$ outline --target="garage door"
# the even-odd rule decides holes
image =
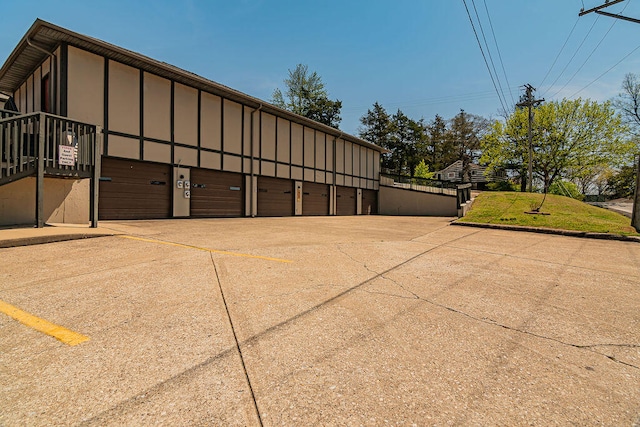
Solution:
[[[257,212],[258,216],[292,216],[294,207],[293,192],[293,182],[290,180],[266,177],[259,176],[258,179],[258,191],[257,198],[258,210]]]
[[[369,190],[363,189],[362,192],[362,214],[367,215],[372,215],[378,213],[377,191],[373,190]]]
[[[325,184],[303,182],[302,184],[303,196],[302,201],[303,215],[329,215],[329,186]]]
[[[243,195],[243,177],[241,174],[203,169],[192,168],[190,174],[191,187],[190,214],[193,217],[239,217],[243,215],[244,198]]]
[[[337,186],[336,189],[336,210],[337,215],[356,215],[357,193],[356,188]]]
[[[99,219],[103,220],[114,219],[146,219],[167,218],[171,217],[171,199],[172,191],[171,166],[167,165],[129,160],[104,157],[102,161],[99,191]]]

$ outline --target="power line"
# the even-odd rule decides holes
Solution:
[[[471,0],[476,17],[482,36],[493,71],[496,81],[497,81],[504,104],[503,109],[507,104],[506,98],[504,95],[504,91],[498,74],[495,65],[495,63],[492,56],[491,51],[488,44],[480,17],[476,7],[475,0]]]
[[[542,86],[546,80],[556,63],[567,44],[577,25],[579,21],[579,18],[577,18],[569,34],[555,58],[551,66],[544,77],[542,81],[539,85],[539,87],[543,87]]]
[[[639,49],[640,49],[640,45],[639,45],[615,64],[584,87],[576,92],[569,97],[572,98],[581,92],[586,89],[605,75],[607,74]]]
[[[594,21],[591,26],[589,30],[578,47],[575,52],[572,56],[569,61],[565,66],[560,73],[543,94],[543,96],[551,89],[564,73],[575,57],[580,50],[583,45],[593,29],[599,18],[599,15]]]
[[[504,111],[508,111],[507,110],[503,102],[498,89],[492,73],[483,50],[482,45],[480,41],[472,18],[467,5],[466,0],[462,0],[464,5],[470,21],[472,28],[485,63],[495,90],[497,94]]]
[[[436,104],[453,103],[485,99],[495,98],[497,95],[494,90],[487,91],[468,93],[456,95],[445,96],[401,101],[385,102],[379,103],[386,108],[393,107],[408,107],[427,106]],[[368,105],[353,106],[341,109],[344,112],[360,110],[364,108],[368,108],[372,105],[368,104]],[[519,87],[513,87],[511,88],[507,88],[511,94],[519,91]]]
[[[498,45],[494,30],[487,5],[486,0],[484,0],[484,4],[492,34],[496,48],[501,65],[507,87],[508,88],[510,86],[502,57],[500,49]],[[515,106],[515,100],[513,97],[513,93],[509,92],[512,102]],[[504,92],[503,95],[504,97]]]
[[[583,68],[596,51],[606,38],[610,32],[617,22],[618,21],[613,21],[611,25],[607,31],[585,60],[581,65],[571,77],[565,84],[562,88],[555,92],[550,98],[553,98],[566,88],[569,84]],[[622,13],[630,3],[630,0],[625,6],[620,13]]]

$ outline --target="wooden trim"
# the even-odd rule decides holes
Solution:
[[[144,71],[141,69],[139,69],[139,102],[140,106],[139,110],[139,136],[138,134],[139,142],[139,154],[141,161],[143,158],[144,134],[145,133],[144,124]]]
[[[60,103],[59,115],[67,118],[68,112],[68,45],[64,43],[60,45]]]
[[[202,91],[198,89],[197,110],[198,115],[197,120],[197,164],[199,168],[201,165],[201,136],[202,114],[201,110],[202,106]]]
[[[109,67],[110,61],[107,57],[103,57],[104,61],[104,79],[103,106],[103,130],[104,128],[103,137],[104,151],[106,154],[108,147],[108,134],[107,130],[109,129]]]
[[[171,147],[171,164],[175,166],[175,137],[174,133],[175,129],[175,81],[170,80],[171,85],[170,94],[170,133]],[[171,212],[173,212],[173,197],[171,200],[172,207],[171,208]]]

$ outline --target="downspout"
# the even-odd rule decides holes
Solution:
[[[336,199],[337,201],[336,190],[336,177],[337,179],[336,164],[337,156],[336,152],[337,140],[344,134],[341,130],[338,135],[333,140],[333,185],[334,193],[331,201],[333,213],[333,215],[337,215],[337,206]]]
[[[55,54],[41,47],[36,45],[27,37],[26,41],[28,45],[52,58],[52,62],[50,67],[51,71],[50,84],[50,88],[54,88],[54,90],[50,90],[49,98],[50,107],[54,107],[57,93],[57,71],[56,73],[57,65],[57,58]],[[52,113],[50,110],[48,113]],[[42,104],[41,107],[42,110]]]
[[[250,207],[251,217],[255,217],[254,194],[254,192],[257,192],[257,189],[254,189],[254,178],[255,174],[254,167],[254,121],[254,113],[258,112],[263,108],[263,104],[261,103],[258,108],[254,109],[251,113],[251,124],[250,147],[251,152],[250,177],[251,186],[250,203]]]

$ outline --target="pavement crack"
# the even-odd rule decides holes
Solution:
[[[411,292],[405,289],[404,287],[394,280],[385,275],[385,272],[379,272],[374,270],[367,266],[366,262],[358,260],[348,253],[338,244],[337,247],[339,251],[353,261],[357,263],[362,265],[366,270],[374,274],[379,278],[389,281],[399,287],[403,289],[414,296],[412,297],[407,299],[415,299],[419,297]],[[400,295],[380,292],[370,291],[363,289],[360,291],[372,294],[386,295],[401,298],[408,298]]]
[[[583,348],[605,347],[612,347],[631,348],[640,348],[640,345],[636,344],[626,344],[606,343],[602,343],[600,344],[580,345],[576,347]]]
[[[640,366],[622,361],[611,355],[595,350],[594,347],[613,347],[640,348],[640,345],[632,344],[597,344],[583,345],[570,343],[556,338],[550,337],[503,324],[491,319],[477,317],[455,308],[442,304],[436,302],[420,296],[411,291],[407,290],[404,286],[399,286],[404,290],[416,296],[416,298],[424,302],[479,322],[498,327],[514,332],[531,336],[536,338],[555,342],[562,345],[592,352],[605,357],[617,363],[640,370]]]
[[[417,241],[417,240],[437,232],[446,228],[450,226],[448,223],[447,225],[443,226],[424,234],[413,238],[408,241],[412,242]],[[418,243],[422,243],[424,242],[420,242]]]
[[[382,274],[370,268],[366,263],[366,261],[357,260],[343,249],[340,244],[337,244],[336,246],[339,252],[346,256],[354,262],[360,264],[368,271],[374,274],[382,276]]]
[[[253,296],[250,298],[235,298],[233,305],[237,302],[243,302],[254,301],[263,299],[267,299],[292,296],[297,295],[315,290],[322,288],[339,288],[337,289],[343,288],[338,285],[325,283],[321,283],[314,286],[307,287],[290,292],[276,293],[270,293],[267,295],[257,296]]]
[[[514,255],[506,253],[492,251],[466,247],[456,246],[450,246],[450,248],[475,253],[483,253],[495,255],[521,260],[532,261],[554,266],[569,267],[578,270],[591,271],[616,276],[622,276],[629,281],[633,280],[635,282],[640,276],[631,276],[625,272],[618,272],[592,268],[583,266],[573,265],[536,258],[526,256]]]
[[[243,353],[229,309],[223,289],[217,267],[211,251],[210,254],[211,262],[214,269],[215,276],[227,316],[232,334],[236,345],[236,349],[241,363],[244,374],[251,396],[259,425],[262,427],[263,423],[257,400],[247,368]]]

